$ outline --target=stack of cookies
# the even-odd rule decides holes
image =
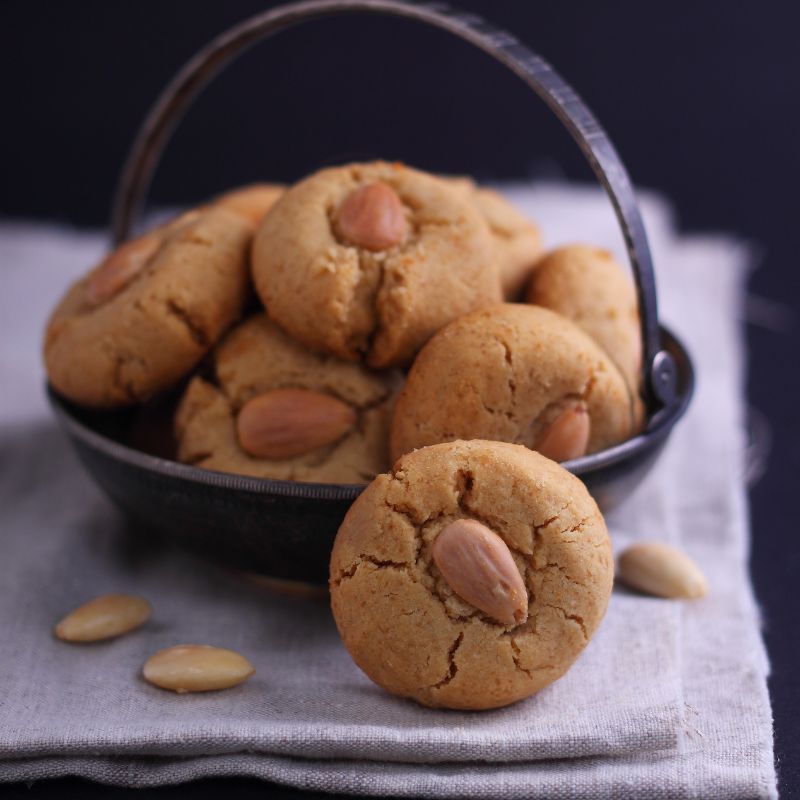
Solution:
[[[465,179],[434,176],[397,164],[377,162],[321,170],[289,188],[261,184],[229,192],[121,246],[69,290],[49,319],[44,356],[51,386],[75,403],[102,410],[141,404],[171,389],[179,394],[174,420],[177,460],[203,468],[280,480],[370,484],[351,507],[339,531],[330,561],[331,606],[343,640],[357,664],[384,689],[429,705],[473,710],[501,706],[532,694],[562,675],[589,641],[604,615],[614,578],[610,542],[603,518],[582,482],[557,464],[618,444],[638,431],[643,414],[639,391],[641,347],[635,289],[607,252],[581,245],[543,253],[539,230],[500,196]]]
[[[69,290],[49,320],[44,349],[49,381],[64,397],[85,406],[103,410],[139,404],[177,386],[182,394],[174,416],[177,460],[203,468],[283,480],[365,484],[405,453],[424,446],[463,439],[497,440],[523,445],[561,462],[617,444],[637,431],[643,413],[638,388],[641,349],[635,292],[627,275],[604,250],[572,245],[543,255],[539,229],[499,195],[464,178],[441,178],[398,164],[377,162],[324,169],[288,188],[263,183],[227,193],[120,246]]]

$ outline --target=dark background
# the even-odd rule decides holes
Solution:
[[[637,184],[661,190],[674,201],[684,230],[728,230],[758,245],[761,263],[751,280],[749,399],[768,419],[775,438],[767,472],[751,493],[753,524],[753,573],[773,665],[771,682],[776,728],[776,749],[782,796],[800,796],[800,630],[797,595],[800,573],[797,515],[790,512],[800,486],[800,416],[797,412],[800,287],[797,186],[800,175],[800,6],[791,2],[680,0],[671,3],[503,0],[460,0],[459,5],[509,30],[548,59],[575,86],[608,130]],[[246,54],[201,97],[169,146],[153,187],[154,204],[192,202],[234,184],[260,179],[291,181],[323,164],[361,157],[397,158],[434,171],[469,172],[483,179],[546,178],[592,179],[573,144],[523,84],[476,50],[414,23],[356,16],[310,24],[289,32]],[[1,214],[8,217],[45,217],[79,225],[105,225],[117,174],[139,123],[164,84],[197,49],[230,24],[276,3],[241,0],[213,3],[170,0],[43,2],[0,3],[0,74],[3,85]],[[124,792],[63,781],[1,790],[23,797],[44,797],[71,790],[88,797]],[[191,790],[207,797],[236,789],[243,796],[261,795],[265,788],[250,781],[207,782]],[[179,790],[140,791],[137,796],[176,796]]]

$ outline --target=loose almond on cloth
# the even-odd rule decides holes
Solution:
[[[206,645],[187,644],[174,646],[157,652],[146,661],[143,668],[143,674],[146,680],[156,686],[181,693],[213,691],[233,687],[243,682],[255,673],[255,669],[248,659],[232,650]]]
[[[69,613],[55,626],[54,631],[57,638],[71,642],[94,642],[117,637],[136,629],[145,623],[151,615],[151,607],[148,601],[140,597],[123,594],[108,594],[90,600]]]
[[[621,553],[618,560],[617,577],[628,586],[646,593],[666,598],[683,599],[694,599],[706,596],[708,589],[706,578],[696,564],[684,553],[668,545],[658,542],[645,542],[632,545]]]

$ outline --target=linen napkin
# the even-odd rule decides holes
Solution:
[[[144,535],[126,522],[83,472],[46,408],[38,348],[46,315],[65,285],[98,258],[104,236],[35,224],[0,224],[0,256],[5,290],[0,299],[0,531],[0,780],[23,780],[72,775],[129,786],[168,784],[205,776],[248,775],[321,791],[436,797],[750,797],[775,796],[770,710],[765,681],[768,669],[746,567],[748,535],[742,473],[742,349],[738,318],[748,253],[728,238],[686,239],[675,234],[667,205],[652,195],[642,202],[657,262],[663,316],[688,343],[699,375],[697,397],[656,467],[633,496],[608,518],[616,549],[639,537],[675,542],[697,559],[710,579],[710,596],[694,603],[669,602],[615,589],[606,619],[586,651],[566,676],[531,699],[485,714],[432,710],[386,695],[359,672],[343,649],[324,600],[289,598]],[[226,692],[179,696],[148,686],[139,675],[144,659],[162,647],[183,642],[211,643],[241,651],[257,666],[255,678]],[[612,248],[622,259],[622,243],[605,197],[593,189],[560,186],[506,187],[515,201],[543,226],[549,246],[577,238]],[[74,646],[53,639],[50,628],[61,615],[87,599],[110,590],[142,594],[155,606],[152,620],[136,633],[105,644]]]

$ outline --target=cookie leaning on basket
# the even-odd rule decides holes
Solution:
[[[442,180],[402,165],[377,162],[321,170],[293,186],[281,197],[260,226],[253,247],[253,275],[256,288],[272,320],[305,346],[351,360],[364,359],[372,368],[408,365],[422,345],[444,324],[465,313],[500,300],[498,275],[488,227],[471,202]]]
[[[427,705],[461,709],[492,709],[529,696],[563,675],[587,644],[603,618],[612,588],[613,566],[609,536],[597,505],[581,482],[557,464],[521,446],[489,441],[458,441],[424,448],[401,458],[390,473],[378,476],[354,502],[339,530],[330,562],[331,608],[344,643],[359,668],[384,689]]]

